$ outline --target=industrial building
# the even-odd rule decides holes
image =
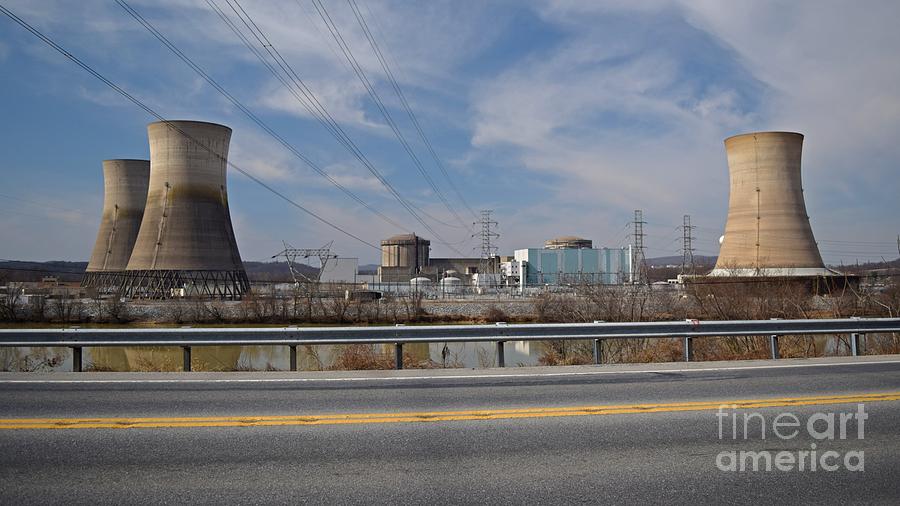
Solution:
[[[755,132],[729,137],[724,141],[730,177],[729,207],[726,225],[716,266],[710,275],[714,277],[803,276],[832,276],[839,273],[826,268],[814,238],[805,204],[801,176],[801,154],[804,135],[792,132]]]
[[[141,223],[130,257],[121,277],[121,293],[128,297],[159,298],[191,296],[231,299],[239,298],[251,288],[238,250],[231,221],[226,186],[227,156],[232,129],[222,125],[195,121],[165,121],[148,124],[150,152],[149,184]]]
[[[136,160],[118,159],[103,161],[104,193],[103,207],[100,226],[92,253],[81,284],[85,288],[92,288],[110,290],[118,286],[119,277],[126,268],[134,246],[142,220],[146,203],[150,176],[150,162],[146,160]]]
[[[437,279],[452,276],[470,278],[473,276],[487,274],[499,274],[500,270],[500,266],[499,257],[495,256],[485,259],[477,257],[463,258],[434,258],[430,259],[429,266],[425,273],[429,277],[437,277]]]
[[[400,234],[381,241],[381,249],[382,255],[381,264],[378,268],[378,275],[381,283],[404,283],[417,276],[419,272],[429,264],[430,241],[413,234]]]
[[[452,278],[444,285],[470,285],[480,279],[483,283],[491,274],[495,279],[495,284],[499,284],[500,262],[498,257],[486,258],[431,258],[431,241],[413,234],[402,234],[390,237],[381,241],[381,264],[378,268],[378,282],[369,282],[369,287],[373,289],[394,290],[396,286],[409,284],[415,288],[436,287],[440,286],[444,279]]]
[[[632,255],[631,248],[593,248],[591,241],[576,237],[563,237],[546,241],[544,248],[532,248],[516,250],[513,260],[501,263],[504,278],[509,285],[518,285],[521,289],[551,285],[604,284],[623,284],[631,281],[631,263]]]

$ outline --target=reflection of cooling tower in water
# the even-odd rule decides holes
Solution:
[[[113,290],[117,285],[117,277],[127,266],[141,224],[147,197],[150,168],[150,162],[146,160],[104,160],[103,164],[104,184],[104,200],[101,221],[91,258],[82,281],[82,286]]]
[[[728,214],[724,237],[713,276],[810,276],[827,275],[833,273],[825,268],[812,232],[805,205],[801,180],[801,157],[803,134],[787,132],[761,132],[739,135],[726,139],[725,143],[731,182]]]
[[[126,294],[136,297],[162,298],[185,295],[221,298],[238,298],[250,288],[236,243],[231,221],[226,190],[226,168],[231,129],[217,124],[189,121],[152,122],[148,127],[151,158],[149,188],[142,222],[126,272]]]

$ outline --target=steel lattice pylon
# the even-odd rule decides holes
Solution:
[[[295,248],[283,240],[284,250],[271,257],[274,258],[285,257],[293,280],[295,284],[305,283],[309,282],[316,283],[320,281],[322,273],[324,272],[329,260],[338,259],[337,255],[332,253],[331,248],[334,242],[332,241],[320,248]],[[310,278],[295,268],[295,263],[298,258],[309,258],[316,257],[320,259],[320,266],[316,275],[316,279]]]

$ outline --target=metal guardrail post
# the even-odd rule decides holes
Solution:
[[[497,351],[498,367],[505,367],[505,362],[504,347],[505,341],[497,341]]]
[[[770,339],[771,359],[780,359],[779,342],[779,335],[771,335]]]
[[[602,363],[602,340],[598,339],[594,339],[593,345],[593,349],[594,365],[598,365]]]
[[[192,351],[191,346],[183,346],[183,371],[187,372],[191,372],[191,359]]]
[[[862,345],[861,335],[865,336],[859,333],[851,333],[851,352],[852,356],[858,356],[864,353]]]
[[[395,343],[395,367],[398,371],[403,369],[403,343]]]
[[[693,361],[694,357],[693,348],[693,337],[684,337],[684,358],[685,362],[689,362]]]
[[[297,345],[289,345],[289,367],[290,371],[297,371]]]
[[[72,358],[73,356],[72,371],[75,372],[82,372],[82,347],[72,347]]]

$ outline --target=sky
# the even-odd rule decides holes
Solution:
[[[170,51],[114,1],[0,0],[1,4],[166,118],[218,122],[233,128],[229,161],[362,242],[316,220],[233,169],[228,172],[228,195],[239,248],[245,261],[268,260],[287,242],[297,247],[318,247],[332,241],[336,253],[377,264],[379,239],[411,231],[432,240],[432,257],[481,255],[476,213],[493,209],[500,254],[540,245],[552,236],[579,235],[607,247],[627,246],[635,208],[644,211],[647,257],[681,255],[682,215],[691,214],[696,255],[716,255],[727,213],[728,176],[723,139],[744,132],[782,130],[804,133],[803,178],[808,213],[824,259],[834,265],[897,258],[900,227],[900,33],[900,2],[792,1],[633,0],[626,2],[551,0],[357,1],[358,9],[436,157],[427,150],[348,1],[323,1],[323,11],[309,0],[132,0],[128,3],[224,89],[302,155],[381,215],[347,196],[262,129]],[[5,17],[0,20],[0,259],[87,261],[94,243],[102,207],[102,159],[150,157],[145,127],[153,118]],[[412,213],[276,79],[217,14],[214,5],[250,37],[231,7],[242,8],[374,168],[409,203]],[[387,112],[385,117],[333,37],[322,16],[331,21]],[[390,127],[389,117],[415,157],[409,154]]]

